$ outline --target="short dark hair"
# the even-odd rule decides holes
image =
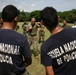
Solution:
[[[47,7],[43,9],[40,14],[41,19],[45,25],[46,27],[50,28],[50,30],[54,29],[58,24],[58,18],[57,11],[52,7]]]
[[[5,6],[2,12],[2,18],[4,22],[12,22],[15,17],[19,15],[19,11],[15,6],[11,5],[6,5],[8,6]]]

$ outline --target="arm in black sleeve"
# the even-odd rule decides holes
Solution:
[[[25,40],[23,44],[23,53],[25,66],[29,66],[32,62],[31,54],[32,55],[31,53],[29,44],[27,40]]]
[[[41,64],[43,64],[45,66],[52,66],[52,61],[51,57],[48,56],[47,53],[45,53],[41,48]]]

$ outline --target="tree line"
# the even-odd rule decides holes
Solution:
[[[19,20],[19,22],[23,22],[25,20],[30,21],[32,17],[35,17],[36,19],[36,21],[40,21],[41,20],[40,17],[40,10],[36,10],[31,12],[20,11]],[[60,17],[61,18],[60,21],[61,23],[64,19],[65,20],[69,23],[74,23],[72,22],[76,21],[76,9],[72,9],[72,10],[62,12],[58,12],[58,14]],[[1,16],[1,11],[0,13],[0,18]]]

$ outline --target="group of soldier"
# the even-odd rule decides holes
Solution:
[[[26,19],[25,21],[24,19],[24,24],[22,26],[23,31],[23,35],[27,37],[30,47],[31,47],[32,44],[33,47],[33,52],[36,58],[38,58],[39,51],[38,47],[38,43],[44,42],[45,40],[45,29],[44,25],[40,22],[36,22],[36,19],[34,18],[32,18],[30,22],[31,23],[27,23]],[[70,28],[68,24],[67,26],[67,21],[65,20],[64,19],[62,27],[66,28]]]
[[[30,47],[31,47],[32,44],[33,47],[33,52],[35,57],[38,58],[38,54],[40,53],[38,48],[38,44],[45,41],[45,26],[40,22],[36,22],[36,19],[35,18],[31,18],[31,22],[27,23],[27,22],[25,19],[23,24],[22,27],[23,31],[23,35],[27,37]],[[67,25],[67,21],[65,20],[64,19],[62,27],[65,28],[71,28],[69,27],[71,26]],[[17,25],[14,30],[17,31],[19,28],[19,26]],[[0,29],[2,26],[2,21],[0,18]],[[76,26],[76,20],[74,23],[74,27],[73,25],[72,28],[76,27],[75,24]],[[59,15],[58,18],[59,19],[60,19]],[[61,25],[60,24],[60,26],[61,26]]]
[[[28,40],[30,46],[30,48],[32,44],[33,48],[33,51],[36,58],[38,57],[39,51],[38,47],[38,43],[44,42],[45,38],[45,29],[44,24],[43,26],[41,22],[36,22],[36,19],[34,18],[32,18],[30,23],[29,24],[25,21],[27,20],[24,20],[24,24],[22,26],[24,36],[26,36]]]

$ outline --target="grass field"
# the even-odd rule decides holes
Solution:
[[[44,66],[40,64],[40,58],[39,59],[36,59],[32,53],[32,64],[31,65],[27,67],[27,69],[30,74],[31,75],[45,75],[45,71]],[[18,32],[22,34],[23,30],[22,29],[22,24],[24,23],[20,22],[18,24],[20,27],[18,31]],[[46,28],[45,39],[47,39],[50,35],[50,34],[48,30]],[[43,43],[41,43],[37,46],[39,46],[39,50],[40,50],[41,44]],[[68,24],[71,26],[73,24]],[[40,55],[39,53],[39,58],[40,56]]]

